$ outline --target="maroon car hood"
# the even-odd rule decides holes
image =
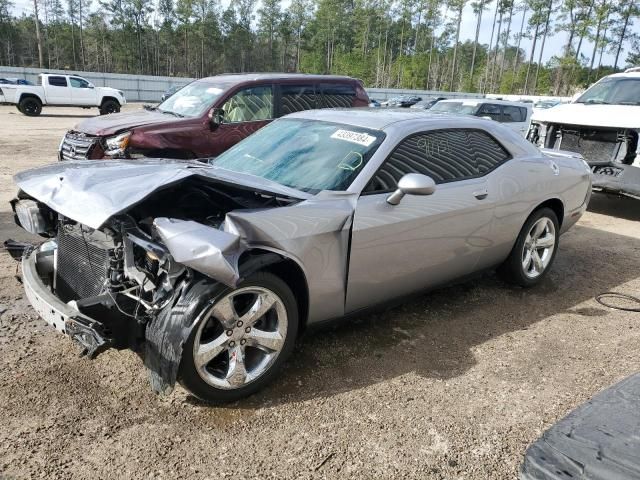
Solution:
[[[180,118],[178,118],[170,114],[164,114],[158,111],[149,111],[142,108],[138,110],[127,112],[93,117],[83,121],[75,126],[73,130],[92,135],[100,135],[98,136],[111,135],[143,125],[169,123],[174,122]]]

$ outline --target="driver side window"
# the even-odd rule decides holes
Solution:
[[[269,120],[273,118],[273,91],[271,86],[259,86],[241,90],[223,104],[224,116],[224,121],[228,123],[251,122],[256,121]]]

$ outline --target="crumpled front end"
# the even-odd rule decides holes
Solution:
[[[105,166],[101,163],[85,167],[72,161],[64,167],[59,164],[22,175],[16,179],[22,190],[12,204],[17,223],[30,232],[48,238],[45,242],[27,251],[22,261],[25,290],[36,311],[49,323],[73,339],[91,359],[108,348],[131,349],[140,354],[151,373],[152,386],[157,392],[169,393],[176,381],[182,349],[194,325],[194,316],[185,315],[184,301],[195,286],[205,281],[220,292],[228,291],[257,269],[279,262],[289,262],[302,270],[307,284],[300,286],[301,291],[314,293],[308,300],[308,318],[313,320],[343,315],[346,284],[346,255],[355,197],[351,194],[325,193],[305,201],[286,195],[292,190],[264,184],[232,184],[224,174],[210,174],[206,167],[192,164],[160,164],[146,163]],[[128,179],[126,173],[136,174]]]
[[[593,174],[593,190],[624,195],[640,199],[640,155],[638,154],[640,129],[606,127],[562,124],[542,122],[533,120],[527,135],[527,139],[541,148],[569,151],[580,154],[590,166]]]

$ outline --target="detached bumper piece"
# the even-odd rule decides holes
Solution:
[[[606,193],[611,193],[623,195],[638,199],[640,199],[640,167],[618,163],[610,163],[603,165],[592,164],[592,168],[593,176],[592,181],[594,190]]]
[[[609,480],[636,480],[640,478],[640,374],[636,374],[598,394],[585,404],[579,407],[544,433],[542,437],[530,446],[526,453],[520,476],[520,480],[565,480],[570,479]]]
[[[114,345],[113,339],[106,336],[104,326],[98,322],[82,317],[77,317],[73,318],[68,318],[65,322],[65,331],[74,341],[82,347],[81,355],[85,355],[91,359],[95,358],[98,354],[110,348]]]
[[[82,354],[86,354],[90,358],[95,358],[98,354],[114,345],[114,340],[107,334],[105,325],[81,313],[72,306],[62,302],[44,285],[38,273],[36,262],[37,255],[34,253],[24,258],[22,264],[22,278],[26,295],[31,304],[38,314],[50,325],[60,332],[66,334],[82,348]]]

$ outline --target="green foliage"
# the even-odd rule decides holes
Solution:
[[[635,0],[501,0],[290,0],[232,0],[221,5],[220,0],[95,0],[37,0],[45,66],[51,68],[201,77],[224,72],[273,71],[343,74],[361,78],[367,86],[441,90],[451,89],[475,92],[569,94],[614,70],[601,63],[602,53],[612,53],[631,64],[640,64],[639,42],[632,27],[640,12]],[[38,55],[33,14],[15,17],[10,0],[0,0],[0,65],[38,66]],[[495,35],[490,45],[467,39],[469,32],[459,32],[462,7],[475,14],[474,31],[493,27]],[[561,33],[568,37],[560,54],[541,65],[536,64],[550,36]],[[514,21],[524,9],[527,15],[521,36],[535,40],[535,51],[519,49],[520,21]]]

